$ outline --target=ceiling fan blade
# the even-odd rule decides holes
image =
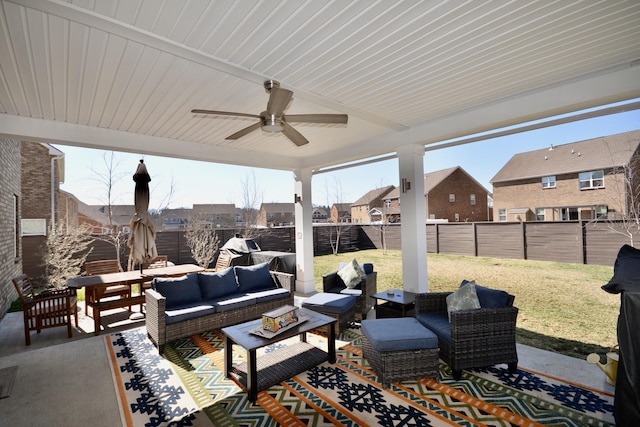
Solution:
[[[227,140],[235,140],[251,132],[260,128],[262,124],[262,122],[258,122],[241,130],[225,138]]]
[[[346,124],[348,121],[348,115],[344,114],[299,114],[297,115],[285,115],[285,119],[289,122],[295,122],[318,123],[325,123]]]
[[[193,109],[192,108],[191,113],[200,114],[208,114],[217,115],[232,116],[245,117],[256,118],[260,118],[260,116],[259,115],[243,113],[233,112],[222,111],[208,110],[197,109]]]
[[[282,123],[283,127],[283,131],[284,135],[288,137],[292,142],[298,146],[302,146],[310,142],[301,134],[291,126],[287,123],[283,121]]]
[[[291,100],[293,92],[288,90],[277,87],[272,87],[270,90],[270,95],[267,107],[267,113],[280,117]]]

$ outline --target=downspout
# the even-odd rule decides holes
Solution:
[[[64,157],[64,155],[60,155],[58,156],[53,156],[51,159],[51,229],[53,234],[57,233],[56,232],[55,208],[55,161]]]

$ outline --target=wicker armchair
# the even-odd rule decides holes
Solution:
[[[421,323],[438,335],[440,358],[452,368],[454,379],[461,379],[462,369],[485,367],[503,363],[507,364],[510,372],[516,372],[518,359],[516,349],[515,331],[518,308],[513,306],[514,296],[508,295],[507,306],[500,308],[484,308],[452,312],[450,323],[447,316],[447,307],[446,298],[451,292],[441,292],[437,293],[424,293],[416,295],[415,304],[415,315]]]
[[[361,281],[354,289],[363,291],[357,296],[355,309],[356,315],[365,320],[368,312],[373,308],[374,300],[370,297],[377,292],[377,272],[373,271],[373,266],[370,264],[364,264],[365,268],[366,278]],[[338,274],[338,270],[323,276],[323,292],[334,293],[348,293],[346,286]]]
[[[24,326],[25,334],[25,344],[30,346],[30,332],[35,330],[39,333],[44,329],[67,325],[68,337],[72,338],[72,331],[71,318],[73,313],[76,327],[78,326],[77,299],[75,289],[67,288],[63,289],[47,290],[35,295],[31,279],[25,274],[21,274],[12,280],[18,294],[23,307]]]

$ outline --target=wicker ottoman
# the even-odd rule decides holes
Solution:
[[[337,320],[336,325],[337,325],[336,336],[350,325],[355,320],[356,304],[356,297],[350,295],[346,295],[329,293],[317,293],[302,302],[302,307],[321,313],[334,318]]]
[[[384,388],[388,388],[392,382],[430,378],[437,379],[439,375],[439,355],[438,340],[435,334],[423,326],[414,318],[389,318],[387,319],[379,319],[363,320],[361,324],[363,336],[362,340],[363,356],[377,373]]]

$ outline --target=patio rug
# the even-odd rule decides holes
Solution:
[[[505,366],[464,372],[461,381],[453,380],[449,368],[441,363],[439,381],[428,379],[395,383],[387,390],[382,389],[375,374],[361,355],[359,329],[349,329],[340,335],[337,364],[325,363],[259,393],[256,404],[249,403],[245,392],[234,382],[223,377],[223,336],[218,330],[169,343],[162,358],[146,336],[144,327],[106,336],[107,348],[111,358],[114,381],[121,403],[121,412],[125,426],[331,426],[335,425],[356,426],[430,426],[453,425],[480,426],[530,426],[543,425],[566,426],[613,426],[613,395],[589,389],[541,374],[520,369],[514,374],[509,374]],[[319,346],[327,345],[322,335],[309,334],[309,342]],[[234,350],[235,364],[244,361],[244,352]],[[263,349],[270,352],[288,341]]]

